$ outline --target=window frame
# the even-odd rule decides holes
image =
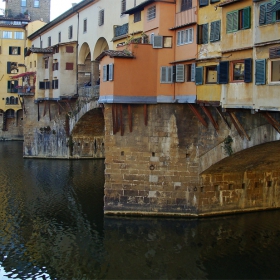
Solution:
[[[83,33],[87,33],[87,19],[86,17],[83,21]]]
[[[68,28],[68,39],[72,39],[73,37],[73,25],[70,25]]]
[[[21,48],[16,46],[9,46],[9,55],[21,55]]]
[[[209,65],[205,66],[205,84],[217,84],[218,82],[218,65]],[[208,81],[209,77],[209,71],[216,71],[216,80],[212,82],[210,82]]]
[[[234,10],[226,14],[226,32],[227,34],[232,33],[234,33],[241,30],[251,29],[251,6],[248,6],[238,10]]]
[[[161,66],[160,69],[160,83],[163,84],[169,84],[173,83],[173,66]],[[164,70],[166,71],[164,74]],[[163,77],[164,76],[166,77]]]
[[[141,20],[141,11],[137,11],[139,12],[134,13],[134,23],[142,21]]]
[[[27,5],[27,0],[21,0],[21,7],[26,7]]]
[[[230,83],[237,83],[244,82],[245,80],[245,60],[243,59],[239,60],[235,60],[230,62]],[[235,78],[234,73],[234,67],[236,64],[240,64],[241,62],[243,65],[243,78],[242,80],[238,79],[233,79]]]
[[[25,39],[24,38],[24,32],[18,31],[14,31],[14,39],[21,40]],[[22,36],[17,36],[20,35]]]
[[[273,62],[279,62],[279,68],[278,66],[279,74],[280,76],[280,58],[273,58],[275,59],[270,59],[266,62],[269,62],[267,63],[268,67],[268,84],[275,85],[279,85],[280,83],[280,79],[276,81],[273,81],[272,78],[273,66]]]
[[[33,5],[34,8],[39,8],[40,6],[40,1],[38,0],[34,0]],[[39,4],[36,4],[37,3]]]
[[[6,30],[2,31],[2,38],[5,39],[13,39],[13,32],[11,31],[4,31]]]
[[[105,13],[104,9],[102,9],[99,11],[98,20],[98,24],[99,26],[103,26],[104,25]]]
[[[194,40],[194,31],[193,27],[182,30],[178,31],[177,31],[177,46],[180,46],[188,44],[192,44]],[[180,40],[178,40],[179,39],[180,37]],[[191,32],[191,36],[190,35]],[[191,39],[189,38],[191,37]]]

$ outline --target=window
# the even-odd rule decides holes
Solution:
[[[66,53],[73,53],[74,51],[74,47],[72,46],[66,46]]]
[[[232,81],[244,81],[244,73],[245,69],[244,62],[242,59],[242,61],[232,62]]]
[[[185,78],[185,66],[182,64],[177,64],[175,67],[176,74],[175,77],[176,82],[184,82]]]
[[[3,36],[1,36],[5,39],[12,39],[12,34],[14,34],[10,31],[3,31]]]
[[[156,18],[156,6],[151,6],[153,7],[148,8],[147,15],[147,19],[148,21],[153,19]]]
[[[217,67],[216,65],[214,66],[206,66],[206,83],[209,84],[216,84],[217,82]]]
[[[203,7],[208,5],[209,4],[209,0],[199,0],[199,7]]]
[[[45,69],[48,69],[48,65],[49,63],[48,59],[45,59],[44,63],[45,62],[44,64],[45,66]]]
[[[7,92],[10,93],[17,93],[18,91],[18,89],[16,88],[18,85],[18,81],[12,80],[13,81],[8,81],[7,84]]]
[[[39,89],[45,89],[46,87],[46,86],[45,82],[39,82]]]
[[[200,44],[207,44],[208,42],[208,23],[206,24],[198,25],[198,32],[197,43]]]
[[[53,71],[57,71],[59,68],[59,63],[58,62],[54,62],[53,65]]]
[[[26,0],[21,0],[21,7],[26,7]]]
[[[68,27],[68,39],[72,39],[73,35],[73,26],[72,25]]]
[[[278,82],[279,84],[280,80],[280,60],[274,60],[270,61],[271,65],[270,70],[271,68],[270,82]]]
[[[271,1],[260,5],[259,22],[260,25],[269,24],[273,23],[280,20],[280,12],[279,1],[275,3],[275,1]]]
[[[21,53],[21,48],[19,47],[14,47],[10,46],[9,49],[9,55],[20,55]]]
[[[7,62],[7,74],[14,74],[18,73],[18,69],[17,62]]]
[[[163,47],[166,48],[172,48],[172,37],[170,36],[164,36],[163,39]]]
[[[220,35],[221,21],[219,20],[217,21],[211,22],[210,27],[210,42],[213,42],[220,41]]]
[[[51,45],[51,37],[49,35],[48,40],[48,47],[52,46]]]
[[[137,12],[134,14],[134,23],[141,21],[141,11]]]
[[[34,7],[37,8],[39,7],[39,0],[34,0]]]
[[[179,31],[177,33],[177,44],[178,46],[181,45],[193,43],[193,28],[190,28],[185,30]]]
[[[87,31],[87,19],[84,19],[83,24],[83,32],[86,33]]]
[[[57,80],[53,80],[52,83],[52,88],[54,89],[58,89],[59,85],[59,80],[55,79]]]
[[[98,25],[101,26],[104,24],[104,9],[99,11]]]
[[[103,80],[104,82],[109,81],[113,81],[114,77],[114,66],[113,64],[109,64],[107,65],[103,65]]]
[[[192,8],[192,0],[181,0],[181,11],[184,11]]]
[[[61,32],[59,32],[58,35],[58,41],[60,44],[61,40]]]
[[[239,10],[237,10],[227,13],[226,20],[226,32],[229,33],[235,32],[239,30],[248,29],[251,27],[251,7],[246,7],[246,8]]]
[[[17,39],[24,39],[24,32],[14,32],[14,38]]]
[[[74,63],[66,63],[66,70],[73,70],[74,68]]]
[[[45,84],[45,89],[50,89],[50,81],[46,81]]]
[[[196,64],[194,63],[190,64],[186,64],[185,67],[185,81],[188,82],[194,82],[195,80],[195,76]]]
[[[121,14],[123,14],[126,10],[126,0],[121,0]]]
[[[173,81],[173,67],[171,66],[163,66],[162,68],[161,66],[160,78],[160,82],[163,83],[172,83]]]
[[[32,68],[32,62],[30,62],[30,68]]]

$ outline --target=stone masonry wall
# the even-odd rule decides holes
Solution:
[[[186,104],[162,104],[160,105],[148,105],[148,121],[146,126],[144,121],[145,117],[144,105],[138,105],[132,106],[132,132],[129,131],[129,120],[128,107],[124,105],[118,105],[118,116],[115,120],[119,125],[123,124],[123,137],[120,130],[114,134],[112,105],[105,105],[105,214],[150,215],[179,215],[192,216],[227,213],[280,207],[279,200],[279,172],[273,171],[252,170],[248,172],[228,172],[208,174],[200,174],[199,161],[201,156],[223,142],[228,135],[236,136],[237,132],[233,124],[229,130],[223,121],[213,108],[209,109],[220,127],[217,133],[211,124],[206,129]],[[251,129],[266,122],[262,117],[251,115],[249,111],[236,113],[239,119],[243,121],[245,129]],[[226,152],[222,148],[221,153]],[[241,155],[238,159],[243,160]]]
[[[6,119],[6,130],[3,131],[2,129],[3,127],[3,123],[4,113],[0,113],[0,137],[1,139],[10,140],[23,140],[23,112],[24,111],[20,110],[16,112],[15,113],[15,117]]]

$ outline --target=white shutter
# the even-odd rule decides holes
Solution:
[[[193,41],[193,28],[190,28],[189,31],[189,43],[192,43]]]
[[[113,81],[114,77],[114,64],[109,64],[109,81]]]
[[[158,34],[158,36],[154,36],[153,44],[153,48],[163,48],[163,36],[159,36]]]
[[[181,45],[181,31],[178,31],[177,34],[177,44],[178,46]]]
[[[184,82],[184,66],[183,64],[180,64],[176,65],[176,82]]]
[[[107,81],[107,65],[104,65],[103,68],[103,80],[104,82]]]
[[[194,63],[192,63],[191,68],[191,81],[194,82],[195,82],[196,67],[196,64]]]
[[[166,69],[167,71],[166,67],[161,67],[161,83],[166,83]]]

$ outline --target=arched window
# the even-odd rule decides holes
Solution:
[[[12,97],[10,97],[10,104],[15,104],[15,99],[12,95]]]
[[[6,99],[6,104],[10,104],[10,98],[8,96]]]

